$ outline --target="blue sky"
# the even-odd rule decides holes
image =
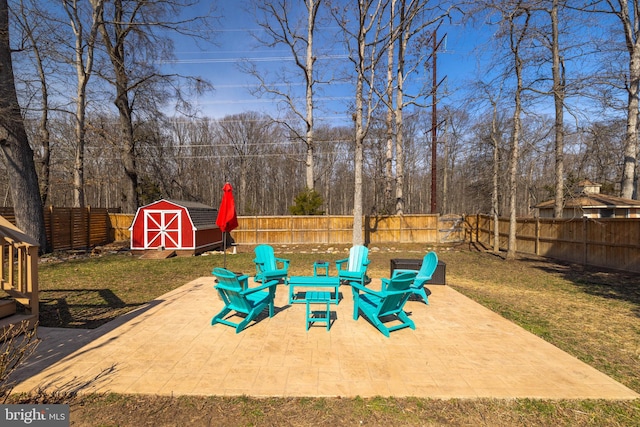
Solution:
[[[217,35],[217,46],[211,46],[204,50],[200,50],[190,42],[176,43],[176,63],[172,65],[172,69],[182,74],[199,75],[210,81],[215,88],[214,92],[192,100],[204,115],[216,118],[249,110],[275,114],[276,108],[273,100],[266,98],[259,99],[250,94],[249,90],[257,85],[255,78],[238,70],[238,63],[244,59],[249,59],[267,75],[286,62],[292,64],[288,51],[282,46],[274,48],[258,47],[250,33],[259,29],[255,17],[245,12],[238,2],[228,1],[220,3],[219,14],[223,15],[221,31]],[[477,35],[472,35],[460,26],[444,25],[440,31],[440,36],[447,34],[445,49],[438,55],[438,78],[447,77],[446,88],[451,92],[466,79],[470,79],[475,73],[475,64],[472,53],[473,45],[478,39]],[[346,120],[348,104],[353,98],[353,87],[347,83],[334,83],[329,86],[324,85],[318,95],[325,110],[318,114],[319,119],[330,121],[334,123]],[[347,52],[341,43],[317,43],[318,47],[327,55],[331,55],[331,59],[323,59],[321,54],[316,67],[328,66],[327,61],[331,61],[331,65],[345,65],[349,71],[349,65],[345,57]],[[324,30],[329,33],[338,31],[334,23],[332,28]],[[422,76],[430,80],[431,76]]]

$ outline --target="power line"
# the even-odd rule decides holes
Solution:
[[[253,62],[271,62],[294,61],[294,58],[290,56],[273,56],[269,57],[260,57],[244,58],[240,57],[222,58],[209,58],[187,59],[180,59],[163,61],[162,63],[171,64],[199,64],[222,63]],[[339,54],[329,55],[318,56],[316,60],[327,60],[344,59],[349,58],[349,55]]]

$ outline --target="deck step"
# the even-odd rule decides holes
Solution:
[[[16,301],[13,299],[6,299],[4,300],[0,300],[0,319],[3,318],[11,316],[15,314],[16,314]]]
[[[0,319],[0,338],[11,339],[17,333],[21,333],[26,330],[30,330],[34,328],[38,321],[38,316],[34,315],[16,314]]]

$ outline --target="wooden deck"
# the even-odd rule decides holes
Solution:
[[[4,297],[0,306],[0,333],[4,336],[10,327],[19,327],[23,322],[27,322],[28,328],[32,328],[37,324],[39,309],[38,282],[38,254],[39,246],[36,241],[21,231],[5,218],[0,215],[0,288]]]

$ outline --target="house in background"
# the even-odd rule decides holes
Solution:
[[[578,183],[578,188],[576,193],[565,197],[563,213],[563,218],[640,218],[640,201],[602,194],[600,194],[600,184],[586,180]],[[554,208],[554,200],[549,200],[539,203],[533,207],[538,209],[540,218],[553,218]]]

